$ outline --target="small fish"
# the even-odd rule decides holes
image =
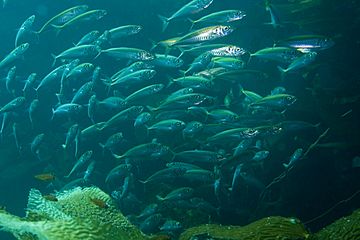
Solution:
[[[217,49],[222,48],[228,46],[227,44],[207,44],[203,45],[194,45],[196,46],[188,45],[190,46],[185,45],[180,47],[179,45],[178,48],[179,49],[181,53],[178,58],[182,57],[184,54],[188,53],[189,55],[198,56],[206,52],[208,52],[214,49]],[[174,43],[180,38],[176,39],[172,42]],[[170,47],[171,44],[167,46],[167,48]]]
[[[285,69],[279,66],[278,65],[278,69],[281,71],[279,72],[285,73],[295,71],[308,65],[315,61],[317,54],[317,52],[309,52],[297,58]]]
[[[148,69],[152,69],[153,67],[150,65],[144,62],[139,61],[134,63],[133,63],[127,67],[121,69],[117,72],[111,76],[111,80],[112,80],[123,77],[132,73],[136,72],[140,70]]]
[[[194,193],[194,189],[189,187],[182,187],[173,190],[164,197],[157,195],[157,199],[160,201],[172,201],[188,199],[192,197]]]
[[[11,64],[16,60],[23,57],[24,53],[28,50],[29,46],[30,46],[29,43],[23,43],[10,52],[2,61],[1,59],[0,65],[0,69],[5,67]]]
[[[192,0],[192,1],[182,7],[171,16],[172,17],[167,18],[160,15],[159,16],[160,20],[163,22],[163,26],[162,30],[165,31],[170,21],[177,19],[186,17],[202,11],[210,6],[213,1],[214,0]]]
[[[67,176],[64,177],[67,178],[71,177],[72,174],[80,168],[81,168],[91,160],[93,155],[93,151],[91,150],[89,150],[82,154],[73,167]]]
[[[302,157],[303,153],[304,152],[302,148],[299,148],[294,151],[294,152],[291,156],[289,160],[289,164],[283,163],[283,165],[287,170],[290,166],[291,167]]]
[[[164,110],[169,110],[186,109],[192,106],[210,106],[214,104],[215,99],[212,97],[203,94],[197,93],[191,93],[189,94],[183,95],[173,98],[169,100],[165,100],[161,105],[156,108],[153,109],[153,111]]]
[[[145,61],[152,60],[156,57],[155,56],[147,51],[141,49],[133,48],[121,47],[117,47],[119,48],[113,48],[102,50],[101,53],[102,53],[116,59],[117,60],[122,59],[126,59],[136,61]]]
[[[117,179],[121,179],[124,178],[129,175],[132,168],[133,167],[129,164],[121,164],[111,169],[111,170],[107,175],[105,179],[105,183],[110,183],[108,182],[113,181]]]
[[[126,139],[124,137],[122,132],[118,132],[113,134],[106,140],[105,144],[99,143],[99,144],[104,150],[106,149],[112,152],[112,153],[123,144],[126,143]]]
[[[94,30],[84,35],[78,42],[78,43],[75,44],[75,46],[86,45],[93,44],[98,37],[100,36],[100,32],[96,30]]]
[[[277,12],[274,7],[274,5],[270,3],[270,0],[266,0],[265,3],[265,10],[269,12],[271,21],[269,23],[265,23],[265,24],[269,24],[275,29],[281,26],[283,26],[282,25],[278,16]]]
[[[90,98],[92,95],[94,86],[92,81],[89,81],[82,85],[76,93],[71,101],[71,103],[79,104],[83,104],[88,103]]]
[[[145,234],[149,234],[157,232],[159,229],[159,228],[163,221],[163,218],[161,214],[159,213],[152,215],[147,218],[141,223],[139,227],[140,227],[141,231],[145,233]]]
[[[180,68],[183,66],[184,62],[183,60],[178,57],[172,56],[171,55],[155,54],[155,58],[148,63],[157,67],[170,68]]]
[[[27,35],[32,32],[31,28],[33,24],[35,19],[35,15],[32,15],[26,19],[22,24],[17,32],[15,40],[15,47],[18,47],[21,40]]]
[[[209,51],[214,57],[240,57],[247,53],[248,51],[243,48],[239,47],[235,45],[228,45],[217,48],[215,48]]]
[[[249,149],[249,148],[252,144],[253,143],[253,139],[245,139],[241,141],[236,148],[234,148],[233,158],[234,157],[235,157],[239,156],[245,152],[245,151]]]
[[[253,161],[260,162],[267,158],[268,158],[268,157],[270,153],[269,151],[265,150],[261,151],[256,152],[252,159]]]
[[[169,219],[167,220],[166,220],[164,224],[160,227],[160,230],[163,231],[172,233],[176,232],[180,232],[183,228],[182,224],[180,222],[173,220]]]
[[[5,79],[6,90],[7,90],[9,94],[14,95],[16,90],[15,90],[17,85],[16,78],[16,66],[12,66],[14,67],[10,68]]]
[[[185,128],[186,125],[183,121],[175,119],[166,119],[168,120],[163,120],[154,124],[147,128],[149,132],[149,134],[155,133],[156,134],[174,134],[181,131]]]
[[[224,25],[216,25],[218,26],[213,26],[202,28],[203,29],[196,30],[185,35],[169,46],[171,47],[181,45],[196,44],[210,41],[224,37],[230,34],[235,30],[233,27]]]
[[[109,207],[108,203],[101,199],[97,198],[90,198],[90,202],[91,202],[95,205],[100,208],[105,209],[109,208]]]
[[[145,125],[152,119],[152,115],[148,112],[144,112],[139,115],[138,115],[136,119],[135,118],[134,127],[146,126]]]
[[[184,75],[193,74],[193,73],[201,71],[207,68],[210,63],[211,63],[212,55],[210,52],[205,52],[194,59],[189,68],[185,71]]]
[[[220,153],[206,150],[188,150],[186,151],[180,152],[175,154],[173,161],[177,161],[194,164],[200,163],[213,164],[219,164],[226,159],[224,155]]]
[[[37,77],[37,74],[35,73],[31,73],[28,77],[25,82],[25,84],[22,90],[23,92],[25,97],[28,98],[30,94],[30,92],[35,90],[35,89],[34,85]]]
[[[60,59],[94,59],[99,56],[101,52],[101,48],[99,46],[95,45],[81,45],[79,46],[75,46],[66,50],[61,53],[57,55],[53,55],[54,60],[52,66],[55,66],[57,60]]]
[[[190,29],[192,29],[194,25],[198,24],[199,23],[204,23],[219,24],[228,23],[240,20],[246,17],[246,13],[244,11],[238,10],[225,10],[223,11],[215,12],[200,18],[200,19],[194,21],[190,19],[188,20],[190,20],[192,24]]]
[[[46,22],[37,33],[39,33],[38,34],[42,32],[50,26],[55,25],[61,25],[72,19],[78,15],[79,15],[87,11],[88,7],[87,5],[78,5],[65,10],[56,15]]]
[[[58,199],[55,195],[49,194],[47,195],[43,195],[42,197],[48,201],[55,202],[59,201],[58,200]]]
[[[194,92],[194,90],[193,89],[188,87],[189,88],[183,88],[176,91],[170,94],[166,99],[166,101],[169,101],[175,98],[180,97],[180,96],[189,94]]]
[[[91,74],[94,70],[95,66],[91,63],[82,63],[78,65],[73,67],[66,76],[66,78],[75,78],[84,77],[84,75]]]
[[[213,81],[203,77],[199,76],[184,76],[186,77],[181,77],[176,79],[172,79],[172,82],[175,84],[180,86],[184,88],[191,88],[195,90],[195,91],[198,90],[208,92],[213,92],[215,89],[215,85]]]
[[[166,146],[159,143],[152,142],[150,143],[141,144],[132,148],[128,150],[122,155],[113,155],[118,159],[131,158],[135,159],[144,158],[159,158],[170,153],[172,153],[171,152],[170,148]]]
[[[67,133],[65,143],[61,146],[65,149],[68,149],[70,146],[75,140],[77,135],[79,134],[80,130],[79,124],[74,124],[69,128]]]
[[[126,25],[124,26],[120,26],[109,30],[109,38],[110,42],[112,42],[124,37],[125,37],[139,33],[142,29],[142,26],[136,25]]]
[[[264,97],[250,104],[251,107],[267,107],[273,109],[283,109],[288,107],[292,105],[296,102],[297,98],[295,96],[287,94],[279,94],[275,95],[272,95]]]
[[[319,35],[300,35],[298,36],[294,36],[284,40],[280,41],[279,44],[281,46],[285,46],[294,48],[305,53],[307,53],[311,51],[318,51],[325,50],[332,47],[335,43],[334,42],[331,38],[325,36]]]
[[[165,85],[163,84],[153,84],[155,85],[150,85],[146,87],[142,88],[126,97],[124,100],[125,101],[129,104],[139,104],[143,103],[146,98],[148,98],[157,94],[164,89]]]
[[[32,153],[36,156],[38,156],[40,147],[43,142],[44,144],[45,139],[45,135],[46,134],[42,133],[34,137],[33,141],[31,143],[30,148]]]
[[[71,25],[81,22],[85,22],[94,20],[98,20],[104,17],[107,13],[107,10],[97,9],[96,10],[92,10],[79,14],[72,18],[68,21],[61,25],[51,24],[52,26],[53,27],[59,31],[60,30]]]
[[[93,173],[95,168],[96,162],[95,160],[94,160],[90,162],[86,170],[85,171],[83,178],[85,182],[89,182],[91,177]]]
[[[125,121],[131,120],[135,120],[138,115],[144,110],[144,107],[142,106],[132,106],[116,114],[107,121],[99,130],[102,130],[106,128],[110,128],[118,125]]]
[[[151,79],[156,75],[157,71],[156,71],[152,69],[144,69],[129,74],[122,77],[117,78],[113,79],[111,83],[107,84],[109,86],[114,86],[119,85],[123,87],[127,87],[133,85],[139,84]]]
[[[242,69],[245,67],[245,63],[244,61],[237,58],[229,57],[213,57],[210,64],[211,67],[221,67],[230,70],[237,70]]]
[[[17,97],[9,102],[4,106],[1,108],[0,109],[0,114],[2,113],[9,112],[13,112],[18,110],[24,106],[26,102],[26,101],[25,97]]]
[[[60,105],[54,110],[53,111],[52,120],[63,117],[70,118],[78,116],[82,112],[84,107],[82,105],[74,103],[69,103],[61,105]]]
[[[204,128],[204,124],[200,122],[196,121],[192,121],[188,123],[187,123],[185,128],[184,128],[182,132],[183,134],[184,139],[188,139],[190,138],[194,139],[195,138],[200,134],[201,134]]]
[[[46,182],[47,181],[51,181],[55,180],[56,177],[51,173],[41,173],[43,174],[38,174],[34,176],[35,179]]]
[[[250,57],[255,57],[268,60],[276,61],[282,63],[290,63],[301,56],[302,54],[301,52],[296,49],[287,47],[272,47],[268,48],[265,48],[257,51],[257,52],[250,54]]]

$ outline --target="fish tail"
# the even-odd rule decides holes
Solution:
[[[170,18],[165,17],[161,15],[158,15],[158,16],[162,22],[163,25],[162,30],[164,32],[168,26],[170,19]]]
[[[190,32],[193,28],[196,22],[196,21],[189,18],[187,19],[190,21],[191,25],[189,30]]]
[[[287,69],[285,69],[279,66],[277,66],[277,67],[281,74],[281,81],[283,81],[285,77],[286,72],[287,74]]]
[[[158,43],[155,41],[151,39],[149,39],[149,40],[151,44],[150,52],[151,52],[158,47]]]
[[[161,201],[165,201],[163,200],[166,199],[158,195],[156,195],[157,200]]]
[[[57,57],[55,54],[51,54],[52,58],[53,58],[52,67],[54,67],[56,65]]]

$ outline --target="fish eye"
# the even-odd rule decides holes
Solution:
[[[228,28],[230,27],[226,26],[224,28],[226,31],[230,29]]]

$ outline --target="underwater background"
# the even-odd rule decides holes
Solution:
[[[360,98],[359,63],[360,2],[349,0],[342,1],[328,0],[271,0],[281,26],[275,27],[270,24],[271,18],[263,0],[215,0],[202,11],[170,22],[166,30],[162,32],[162,23],[158,15],[169,16],[191,1],[185,0],[135,0],[81,1],[59,0],[9,0],[0,11],[0,59],[4,59],[14,48],[14,41],[18,30],[25,19],[32,15],[36,16],[32,29],[37,32],[46,21],[64,10],[74,6],[85,4],[91,9],[103,9],[108,12],[103,18],[79,23],[63,28],[60,32],[50,29],[39,34],[31,33],[24,37],[30,46],[23,57],[0,69],[0,108],[21,95],[27,75],[37,73],[36,84],[56,67],[61,66],[60,59],[53,68],[52,54],[56,55],[73,46],[83,36],[94,29],[100,32],[123,25],[138,25],[142,27],[141,32],[105,44],[102,50],[118,47],[131,47],[167,56],[164,48],[158,47],[152,49],[153,43],[189,33],[191,24],[186,18],[196,19],[211,13],[229,9],[237,9],[246,12],[246,17],[233,24],[235,30],[230,35],[213,42],[236,45],[247,51],[242,59],[246,69],[255,70],[256,74],[245,74],[241,71],[232,73],[231,80],[217,80],[215,93],[199,87],[199,93],[215,99],[211,106],[200,106],[194,117],[181,113],[181,117],[168,117],[164,119],[176,119],[186,124],[195,120],[201,123],[221,126],[229,119],[219,120],[220,116],[210,113],[215,109],[229,109],[239,117],[230,128],[234,129],[242,127],[257,131],[263,127],[275,126],[281,128],[281,134],[263,133],[252,142],[253,146],[237,157],[233,152],[243,139],[230,137],[218,140],[213,138],[219,130],[185,138],[182,129],[158,130],[153,125],[161,120],[153,121],[139,129],[134,128],[134,118],[120,123],[120,129],[110,129],[81,143],[78,156],[74,156],[73,145],[70,150],[61,147],[65,142],[68,129],[76,122],[82,130],[93,124],[86,109],[72,120],[68,118],[54,119],[53,111],[62,105],[51,91],[35,92],[28,97],[24,106],[14,111],[15,115],[7,123],[4,119],[6,111],[0,112],[0,120],[7,125],[1,128],[0,155],[0,205],[13,214],[23,217],[29,190],[35,188],[48,195],[61,189],[73,180],[82,179],[90,161],[70,177],[69,173],[80,156],[87,151],[92,151],[95,167],[89,181],[75,182],[73,186],[96,185],[115,198],[120,209],[134,224],[144,228],[146,233],[153,234],[158,233],[166,220],[172,219],[180,222],[186,228],[204,223],[217,223],[232,225],[244,225],[266,216],[298,217],[311,231],[315,232],[337,219],[359,208],[360,192],[360,113],[359,102]],[[110,171],[119,164],[127,150],[145,143],[151,143],[169,146],[170,154],[199,149],[222,154],[222,163],[201,162],[202,175],[187,176],[183,179],[165,178],[154,184],[142,184],[151,176],[176,160],[167,156],[133,163],[127,176],[120,175],[111,182],[105,181]],[[316,60],[292,72],[282,74],[275,61],[250,56],[258,50],[275,46],[279,41],[301,35],[321,35],[332,39],[334,45],[317,53]],[[181,88],[168,83],[173,79],[180,78],[198,55],[184,54],[181,58],[185,63],[179,68],[155,67],[156,73],[151,82],[139,87],[120,86],[120,95],[124,98],[140,88],[153,84],[163,84],[164,93],[150,95],[134,105],[141,105],[153,116],[170,108],[161,109],[167,96]],[[244,107],[243,89],[266,97],[275,87],[283,87],[289,95],[296,97],[296,102],[290,106],[273,108],[257,115],[247,108],[259,104],[253,102]],[[82,60],[101,67],[101,77],[104,87],[94,91],[99,102],[114,94],[107,92],[106,82],[114,73],[136,61],[125,59],[116,60],[102,53],[95,58]],[[171,191],[185,187],[191,188],[191,195],[203,204],[195,206],[199,211],[191,212],[190,217],[181,218],[184,212],[170,209],[194,208],[162,199]],[[125,135],[125,143],[114,151],[103,149],[98,145],[118,130]],[[144,226],[145,217],[138,217],[146,207],[154,203],[168,205],[148,225]],[[288,171],[284,166],[297,148],[310,151]],[[35,98],[44,103],[37,112],[35,124],[29,121],[30,104]],[[133,194],[135,198],[125,201],[123,196],[119,199],[116,194],[125,188],[124,178],[133,176],[127,194]],[[105,122],[121,110],[115,108],[98,113],[96,122]],[[32,152],[31,145],[35,137],[43,133],[48,136],[38,151]],[[67,97],[72,96],[92,76],[86,76],[72,85]],[[13,88],[5,84],[9,69],[16,65],[15,84]],[[265,150],[269,154],[254,163],[254,154]],[[291,121],[309,124],[305,126],[294,126],[295,130],[286,125]],[[0,239],[15,239],[8,234],[0,232]],[[169,54],[179,56],[180,50],[172,49]],[[84,109],[89,107],[88,99],[80,104]],[[222,184],[218,193],[215,185]],[[175,238],[179,233],[170,231]],[[247,123],[240,122],[246,116]],[[43,178],[37,176],[50,173]],[[323,214],[319,219],[311,220]],[[188,162],[197,164],[196,160]]]

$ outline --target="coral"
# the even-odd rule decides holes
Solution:
[[[360,209],[356,210],[354,213],[349,216],[343,217],[331,224],[324,228],[314,235],[312,239],[317,240],[359,240],[360,238]]]
[[[271,240],[276,239],[297,240],[308,239],[309,234],[298,220],[293,218],[275,217],[267,217],[242,227],[236,226],[224,226],[209,224],[191,228],[186,231],[180,236],[180,240],[192,240],[199,239],[205,240],[209,239],[214,240]]]
[[[55,198],[51,201],[44,198],[38,190],[31,189],[28,202],[27,215],[24,219],[9,214],[4,211],[0,211],[0,226],[5,230],[13,233],[16,238],[22,240],[78,240],[82,239],[101,240],[111,239],[118,240],[125,240],[137,239],[135,240],[150,239],[128,221],[115,207],[110,197],[105,193],[96,187],[82,188],[79,187],[72,190],[56,194]]]

